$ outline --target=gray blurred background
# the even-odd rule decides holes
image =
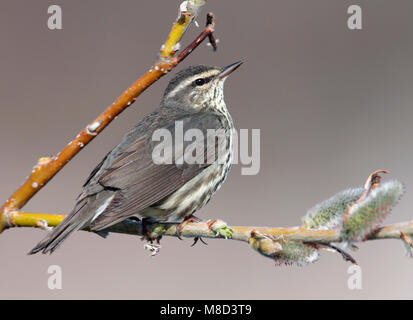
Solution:
[[[203,26],[208,10],[216,14],[216,37],[220,39],[218,52],[214,53],[203,43],[178,69],[194,64],[226,65],[243,57],[245,63],[226,83],[226,100],[237,128],[261,128],[261,172],[255,176],[241,176],[240,165],[234,167],[222,189],[198,215],[203,218],[221,218],[233,225],[297,226],[308,208],[342,189],[363,184],[370,172],[377,169],[389,169],[391,176],[405,183],[407,192],[386,223],[398,222],[413,219],[413,125],[413,41],[413,2],[409,0],[341,1],[322,0],[230,1],[209,0],[198,20]],[[2,44],[0,64],[0,129],[1,167],[0,199],[4,200],[20,185],[39,157],[55,154],[133,82],[152,65],[176,15],[179,1],[88,0],[56,1],[2,0],[0,14],[0,40]],[[400,240],[375,241],[362,244],[355,256],[362,267],[362,290],[348,290],[348,264],[337,254],[323,253],[318,262],[306,267],[274,267],[273,262],[258,255],[244,243],[209,239],[208,246],[200,245],[190,248],[191,240],[163,239],[161,253],[152,259],[137,236],[112,235],[106,240],[86,232],[75,233],[53,256],[25,255],[45,234],[41,229],[10,229],[0,236],[0,298],[96,298],[155,299],[224,298],[247,299],[312,298],[413,298],[413,261],[406,258]],[[92,169],[134,123],[157,106],[171,75],[167,75],[153,86],[59,173],[23,210],[32,212],[65,213],[70,211],[84,181]],[[350,31],[347,27],[347,7],[359,3],[363,10],[363,31]],[[63,8],[63,30],[50,31],[47,27],[47,7],[57,3]],[[48,267],[54,263],[63,269],[63,289],[51,291],[47,288]],[[181,44],[186,44],[201,31],[192,25]]]

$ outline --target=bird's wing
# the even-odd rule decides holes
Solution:
[[[100,168],[91,180],[97,181],[105,190],[113,190],[115,195],[106,207],[93,221],[90,226],[92,230],[100,230],[123,220],[154,204],[179,188],[205,169],[209,165],[214,162],[221,152],[229,147],[228,133],[224,129],[223,118],[217,114],[209,113],[191,113],[175,121],[170,121],[162,129],[167,129],[173,142],[177,136],[176,128],[182,125],[182,132],[186,133],[190,129],[198,129],[202,134],[202,139],[194,139],[190,141],[182,141],[183,137],[179,138],[177,143],[173,143],[173,154],[181,155],[176,158],[171,159],[171,163],[165,164],[156,164],[153,157],[155,148],[160,145],[152,140],[153,129],[147,130],[128,145],[128,147],[118,152],[115,158],[105,165],[104,169]],[[185,161],[187,153],[193,153],[195,149],[203,152],[196,152],[197,160],[190,164]],[[220,138],[213,137],[216,132],[221,133]],[[178,158],[185,157],[180,163]],[[210,129],[215,130],[212,135]]]

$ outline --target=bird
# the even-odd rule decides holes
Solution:
[[[206,205],[226,179],[232,164],[233,152],[234,126],[233,121],[224,101],[224,83],[228,76],[244,62],[239,61],[222,68],[213,66],[199,65],[190,66],[177,73],[168,84],[159,106],[140,120],[103,159],[93,170],[84,184],[73,209],[60,224],[53,228],[28,254],[34,254],[39,252],[52,254],[73,231],[85,228],[98,233],[107,228],[128,219],[138,219],[144,222],[170,222],[182,224],[194,217],[193,213]],[[181,157],[175,158],[171,162],[157,163],[154,159],[155,150],[159,150],[160,141],[155,141],[154,134],[163,130],[170,132],[172,139],[172,149],[175,155],[181,150]],[[185,133],[195,129],[201,133],[201,138],[177,143],[178,125]],[[193,155],[196,150],[202,150],[201,155],[194,154],[197,161],[181,161]],[[212,135],[212,140],[210,132],[220,132],[224,139]],[[163,153],[174,154],[169,152],[165,149]]]

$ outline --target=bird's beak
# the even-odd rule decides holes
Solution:
[[[217,78],[219,79],[223,79],[233,72],[234,71],[239,67],[240,67],[243,62],[242,61],[238,61],[223,68],[222,69],[220,73],[218,74]]]

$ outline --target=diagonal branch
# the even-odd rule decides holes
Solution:
[[[119,114],[132,104],[141,93],[160,78],[166,74],[188,56],[204,39],[211,36],[214,30],[214,17],[211,13],[207,15],[207,22],[206,26],[199,36],[184,50],[179,54],[175,56],[179,42],[188,27],[197,15],[200,9],[204,4],[206,0],[192,0],[190,1],[184,1],[181,5],[179,15],[173,26],[168,38],[162,47],[160,59],[142,76],[119,96],[105,111],[89,124],[59,153],[53,157],[40,158],[38,162],[34,167],[26,180],[7,200],[0,208],[0,232],[2,232],[7,225],[7,215],[10,211],[20,209],[43,187],[85,146],[92,140]]]

